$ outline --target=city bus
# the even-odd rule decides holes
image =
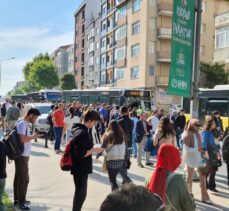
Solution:
[[[35,92],[27,93],[27,98],[30,102],[31,100],[36,102],[49,101],[61,101],[62,99],[62,91],[58,90],[50,89],[51,90],[47,89],[43,89],[45,90],[41,90],[37,92]]]
[[[223,126],[224,130],[228,127],[229,121],[229,85],[218,85],[211,89],[199,88],[199,119],[201,123],[202,124],[203,124],[207,115],[212,115],[214,111],[219,111],[221,115],[221,118],[223,122]],[[189,113],[190,111],[190,101],[188,98],[184,98],[183,101],[183,106],[186,112]]]
[[[115,88],[99,87],[95,89],[81,90],[63,90],[63,100],[70,102],[74,100],[78,101],[82,104],[90,105],[91,104],[100,104],[104,103],[108,104],[119,105],[119,106],[126,105],[132,107],[140,107],[145,111],[151,111],[151,104],[150,91],[143,90],[139,89],[125,89]]]
[[[13,95],[12,94],[11,99],[17,102],[22,102],[27,100],[27,94],[19,94],[15,95]]]

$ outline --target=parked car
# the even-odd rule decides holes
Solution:
[[[40,111],[41,115],[40,115],[35,123],[35,131],[39,132],[40,133],[47,133],[49,130],[50,126],[47,122],[47,118],[50,110],[51,110],[51,105],[53,104],[47,103],[30,103],[25,105],[25,110],[27,110],[32,107],[36,108]]]

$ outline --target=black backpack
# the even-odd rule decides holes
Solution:
[[[4,137],[3,142],[5,143],[6,147],[7,155],[9,159],[10,160],[14,160],[20,157],[22,154],[24,150],[24,144],[20,142],[19,136],[16,129],[16,126],[8,132],[7,133]]]

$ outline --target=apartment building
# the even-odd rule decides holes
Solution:
[[[70,71],[73,72],[72,66],[73,54],[73,45],[63,45],[65,46],[61,46],[53,52],[50,56],[50,57],[53,61],[57,69],[59,76],[61,76],[65,73]]]
[[[70,48],[67,48],[68,60],[68,68],[67,72],[73,74],[74,74],[74,46],[73,44],[68,47]]]
[[[92,48],[94,49],[99,41],[95,41],[93,40],[98,39],[99,33],[96,33],[96,27],[98,28],[99,23],[100,11],[100,6],[101,0],[84,0],[75,12],[74,14],[75,20],[75,29],[74,44],[75,42],[74,49],[74,71],[77,87],[77,88],[82,89],[92,87],[98,85],[98,81],[94,80],[94,76],[97,76],[98,72],[97,68],[96,61],[93,61],[94,65],[90,65],[89,60],[92,62],[92,55],[95,56],[97,52],[95,52]],[[91,49],[90,48],[91,44]]]

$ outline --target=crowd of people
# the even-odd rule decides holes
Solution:
[[[218,140],[222,137],[223,127],[218,110],[206,119],[202,132],[200,132],[200,122],[196,119],[186,120],[184,108],[178,113],[174,112],[171,116],[167,116],[164,110],[155,109],[150,115],[138,108],[111,106],[105,104],[99,105],[82,106],[76,100],[72,103],[62,102],[51,106],[47,121],[50,126],[49,131],[49,139],[54,142],[54,150],[56,154],[62,154],[61,143],[66,144],[72,139],[71,156],[74,163],[71,172],[75,186],[72,211],[80,211],[87,196],[88,180],[88,175],[93,172],[92,155],[96,154],[97,159],[103,155],[112,191],[103,202],[100,208],[101,211],[123,210],[138,210],[139,205],[144,210],[195,210],[195,203],[192,188],[192,184],[194,172],[198,171],[200,182],[201,198],[204,203],[212,204],[208,191],[218,192],[216,187],[215,176],[221,161],[221,155]],[[32,131],[30,125],[35,123],[40,113],[38,109],[32,107],[27,111],[23,111],[23,104],[12,101],[9,106],[5,103],[1,107],[1,119],[0,126],[3,131],[10,130],[15,124],[20,142],[24,144],[24,151],[20,157],[15,159],[14,198],[14,205],[23,210],[29,210],[30,201],[26,198],[29,181],[29,171],[28,166],[32,140],[41,137],[42,134],[37,134]],[[145,187],[135,186],[127,171],[131,166],[131,159],[136,159],[139,168],[155,165],[155,169],[147,180]],[[0,211],[4,210],[2,199],[6,176],[6,149],[2,141],[0,144]],[[179,166],[184,167],[188,174],[185,179],[175,172]],[[120,190],[116,179],[118,174],[121,174],[123,188]],[[153,164],[151,156],[156,154],[157,162]],[[142,163],[143,154],[145,154],[145,164]],[[143,204],[141,199],[149,202]]]

